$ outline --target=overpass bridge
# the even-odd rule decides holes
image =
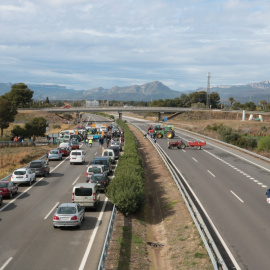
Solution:
[[[148,112],[157,113],[158,119],[158,121],[162,121],[161,116],[164,113],[182,113],[187,111],[191,111],[195,110],[190,108],[168,107],[73,107],[69,108],[44,108],[40,110],[42,110],[51,113],[76,113],[77,117],[79,117],[80,112],[90,112],[88,113],[95,112],[118,112],[119,116],[119,119],[123,119],[122,118],[123,113],[128,112]]]

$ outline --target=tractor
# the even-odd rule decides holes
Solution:
[[[175,134],[173,126],[164,126],[164,128],[160,128],[160,126],[156,126],[155,128],[157,136],[157,138],[161,138],[166,137],[167,139],[171,139],[174,138]],[[161,129],[156,129],[158,127]]]

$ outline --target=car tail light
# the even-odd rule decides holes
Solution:
[[[59,217],[56,215],[54,215],[54,220],[59,220]]]
[[[97,194],[93,193],[93,201],[96,201],[96,195]]]
[[[42,168],[42,171],[45,171],[44,165]]]
[[[76,215],[72,217],[71,216],[71,220],[77,220],[78,219]]]
[[[104,179],[104,185],[106,185],[106,181]]]
[[[88,172],[86,172],[86,177],[88,177]]]
[[[11,178],[14,178],[14,176],[13,174]]]
[[[74,201],[74,193],[72,193],[72,201]]]
[[[9,189],[7,188],[3,188],[2,191],[5,192],[9,192]]]
[[[26,173],[26,178],[28,178],[28,175]]]

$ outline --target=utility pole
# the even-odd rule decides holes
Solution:
[[[211,74],[209,71],[208,73],[207,77],[208,75],[207,90],[207,99],[206,104],[209,109],[210,101],[210,82]]]

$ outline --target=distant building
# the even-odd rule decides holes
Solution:
[[[95,100],[91,101],[86,101],[86,107],[99,107],[99,101]]]

